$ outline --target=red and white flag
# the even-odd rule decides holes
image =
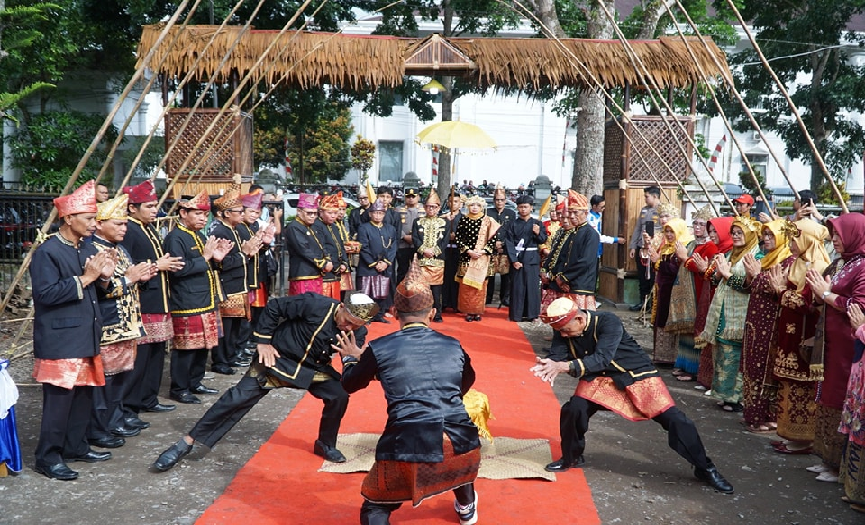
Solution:
[[[727,140],[726,133],[717,144],[709,160],[708,165],[708,170],[711,174],[713,172],[722,151]]]
[[[284,158],[286,173],[287,177],[291,177],[293,174],[293,169],[291,163],[289,154],[289,150],[290,142],[287,136],[284,143],[285,159]]]

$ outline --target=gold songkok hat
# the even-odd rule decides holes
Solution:
[[[441,205],[441,201],[437,194],[434,190],[431,190],[430,193],[425,202],[425,205],[435,204],[440,206]]]
[[[680,214],[676,206],[669,202],[665,202],[658,205],[657,210],[658,215],[668,215],[672,218],[679,218]]]
[[[340,208],[339,203],[340,198],[338,194],[329,194],[321,197],[318,206],[320,210],[336,211]]]
[[[416,254],[404,279],[397,287],[394,298],[394,305],[397,311],[405,313],[414,312],[419,312],[431,308],[434,303],[433,295],[429,286],[424,278],[417,261]]]
[[[97,212],[95,189],[96,184],[94,180],[89,180],[78,188],[73,192],[67,195],[53,199],[54,204],[58,211],[58,216],[61,217],[82,213],[93,213]]]
[[[559,330],[575,318],[579,310],[576,303],[572,300],[566,297],[562,297],[553,301],[546,310],[546,313],[541,315],[541,320],[546,324],[550,325],[553,330]]]
[[[379,312],[379,307],[371,297],[364,293],[356,292],[347,296],[343,304],[349,314],[365,323],[371,321],[374,316]]]
[[[182,200],[178,203],[178,207],[189,210],[199,210],[208,211],[211,209],[209,196],[205,190],[203,190],[191,199],[186,200]]]
[[[128,203],[129,197],[126,193],[98,204],[96,220],[124,220],[128,219]]]
[[[217,211],[222,211],[237,207],[242,206],[240,186],[239,184],[233,184],[222,196],[216,199],[213,203]]]

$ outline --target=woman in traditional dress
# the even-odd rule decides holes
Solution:
[[[863,456],[865,452],[865,360],[862,355],[865,348],[865,316],[858,304],[852,303],[849,312],[851,323],[856,329],[855,353],[842,414],[840,432],[847,436],[841,463],[840,480],[844,489],[842,500],[850,504],[851,509],[865,514],[865,460]]]
[[[823,464],[809,467],[810,471],[819,472],[818,481],[837,482],[842,459],[842,451],[846,438],[839,431],[842,407],[846,394],[854,353],[854,338],[847,313],[851,304],[865,305],[865,215],[858,213],[848,213],[827,222],[835,252],[841,254],[822,274],[813,269],[806,271],[806,280],[817,302],[824,303],[823,316],[818,323],[812,362],[819,364],[822,360],[824,377],[818,388],[815,430],[814,451],[822,460]],[[831,277],[831,283],[827,283],[824,276]]]
[[[749,297],[749,288],[746,283],[746,273],[743,259],[745,255],[757,253],[760,223],[745,217],[739,217],[733,221],[730,230],[733,246],[728,254],[714,256],[715,269],[711,281],[716,290],[707,315],[706,326],[699,338],[714,346],[714,369],[712,385],[712,395],[719,400],[719,404],[725,411],[736,412],[741,411],[742,378],[739,372],[746,311]]]
[[[710,262],[718,252],[718,248],[708,233],[708,223],[713,217],[711,207],[707,205],[692,214],[692,230],[694,237],[694,247],[690,255],[684,264],[684,268],[690,273],[694,283],[695,310],[692,336],[701,333],[704,327],[713,288],[706,284],[705,272],[708,268]],[[681,381],[692,381],[698,378],[703,352],[692,343],[696,355],[696,364],[693,372],[680,375],[677,379]]]
[[[770,279],[779,296],[780,310],[770,353],[774,356],[773,373],[778,385],[777,402],[777,434],[786,441],[774,443],[775,451],[785,454],[804,454],[810,452],[814,436],[814,413],[817,381],[822,380],[822,367],[810,367],[814,335],[819,313],[813,306],[813,294],[805,279],[806,272],[810,267],[821,274],[829,264],[830,259],[824,248],[824,243],[829,237],[827,228],[814,221],[805,219],[796,222],[797,234],[788,239],[791,257],[770,272]]]
[[[643,231],[643,238],[645,249],[649,253],[649,258],[656,268],[662,248],[666,247],[665,232],[666,225],[673,219],[679,219],[679,213],[675,206],[669,203],[663,203],[658,206],[658,214],[660,226],[660,230],[655,232],[654,236],[650,237]],[[654,329],[654,348],[652,356],[653,363],[672,365],[675,361],[678,350],[678,332],[670,332]],[[654,313],[657,312],[659,299],[659,285],[656,273],[652,296],[652,313],[653,325],[656,326]],[[679,260],[674,270],[671,266],[668,271],[678,272]],[[673,374],[677,375],[681,374],[682,370],[674,369]],[[672,283],[675,279],[675,274],[669,284],[672,290]],[[675,252],[675,241],[671,246]],[[666,324],[666,311],[663,317]],[[668,304],[662,307],[668,309]]]
[[[710,258],[694,251],[687,264],[697,272],[696,279],[703,283],[702,289],[697,297],[697,312],[695,318],[695,348],[700,349],[700,356],[699,367],[697,376],[698,384],[695,388],[707,390],[706,394],[710,396],[714,369],[714,347],[698,336],[704,329],[708,313],[715,291],[715,287],[711,285],[711,279],[716,269],[714,255]],[[732,239],[730,235],[730,229],[735,217],[722,217],[708,220],[706,226],[709,239],[715,246],[717,254],[727,254],[732,248]]]
[[[769,353],[780,308],[777,293],[770,280],[770,271],[782,265],[789,266],[793,260],[787,261],[791,253],[788,246],[788,227],[794,226],[786,220],[774,220],[764,224],[761,231],[763,242],[762,258],[758,261],[754,255],[748,254],[743,258],[746,269],[746,280],[751,289],[746,318],[742,354],[744,423],[750,432],[773,432],[777,426],[775,420],[775,407],[777,388],[772,372],[774,356]]]
[[[697,373],[698,357],[693,351],[693,320],[695,312],[695,299],[692,279],[682,263],[688,258],[689,246],[693,246],[693,239],[684,220],[677,218],[672,218],[663,226],[664,243],[657,252],[650,248],[650,256],[656,271],[655,297],[653,310],[655,339],[654,361],[659,361],[659,355],[674,355],[677,369],[685,374],[693,374]],[[681,335],[688,339],[683,350],[680,343]],[[674,345],[670,348],[663,348],[661,344]]]
[[[456,229],[455,238],[460,254],[459,266],[456,279],[459,283],[458,309],[464,314],[467,322],[480,321],[485,307],[487,278],[493,269],[490,265],[491,256],[495,248],[495,234],[499,227],[498,223],[490,217],[486,216],[484,199],[479,196],[471,196],[466,202],[468,213],[462,217]]]

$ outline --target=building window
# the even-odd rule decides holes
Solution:
[[[378,145],[379,159],[379,181],[387,181],[398,182],[402,180],[403,176],[403,163],[404,141],[379,141]]]

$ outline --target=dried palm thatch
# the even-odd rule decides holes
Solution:
[[[193,73],[200,81],[216,71],[218,81],[225,81],[233,69],[242,75],[252,70],[253,81],[282,82],[302,88],[325,84],[354,89],[369,87],[394,87],[402,83],[405,75],[428,75],[445,71],[474,80],[482,87],[537,88],[549,85],[559,87],[597,87],[595,80],[607,88],[628,84],[638,87],[649,83],[635,67],[625,47],[620,41],[565,39],[560,43],[547,39],[461,38],[442,39],[436,36],[421,39],[300,32],[251,31],[241,36],[241,41],[220,69],[223,57],[238,36],[241,27],[226,27],[217,37]],[[697,37],[692,37],[689,45],[699,64],[695,64],[684,42],[677,38],[631,42],[635,52],[659,87],[684,87],[721,77],[730,78],[724,54],[711,40],[706,40],[711,54]],[[166,59],[159,72],[172,76],[184,75],[218,28],[214,26],[188,26],[173,29],[182,33],[172,48],[158,49],[152,63]],[[138,54],[144,57],[155,42],[162,26],[144,26]],[[257,68],[256,63],[275,37],[280,39]],[[451,48],[440,52],[424,53],[423,46],[447,46]],[[424,56],[443,57],[444,62],[416,60]]]

